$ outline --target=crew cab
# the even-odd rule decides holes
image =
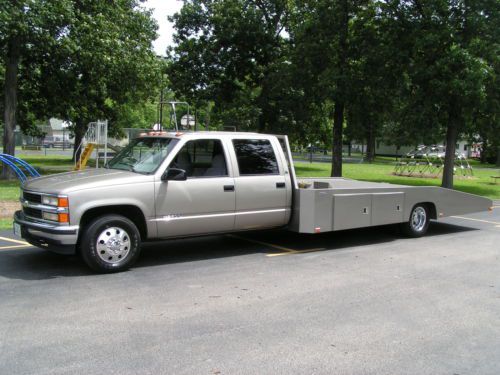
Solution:
[[[139,256],[142,242],[154,240],[281,227],[301,233],[318,233],[361,227],[400,223],[408,235],[415,237],[425,234],[431,220],[446,216],[487,210],[493,205],[491,200],[474,195],[436,187],[417,187],[357,181],[341,178],[296,178],[295,171],[287,137],[252,133],[224,132],[203,132],[181,133],[151,132],[141,135],[122,150],[103,168],[57,174],[29,180],[21,188],[22,209],[14,214],[14,232],[33,245],[63,254],[79,254],[90,267],[99,272],[115,272],[129,268]]]

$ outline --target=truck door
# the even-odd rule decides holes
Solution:
[[[181,148],[168,167],[186,170],[187,179],[183,181],[160,181],[156,183],[156,218],[159,237],[167,237],[230,231],[234,229],[235,201],[235,193],[234,180],[231,173],[227,151],[220,139],[200,139],[189,141]]]
[[[287,210],[289,210],[287,191],[291,191],[290,179],[285,177],[285,169],[276,153],[276,146],[268,139],[255,137],[255,139],[232,139],[233,149],[235,156],[237,167],[235,174],[236,206],[235,229],[240,230],[265,228],[286,225]]]

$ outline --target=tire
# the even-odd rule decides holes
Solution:
[[[136,226],[132,221],[125,217],[120,215],[105,215],[92,220],[85,228],[81,238],[80,253],[83,259],[88,266],[95,271],[102,273],[106,273],[119,272],[128,269],[138,258],[140,253],[141,243],[140,234]]]
[[[421,237],[425,235],[428,229],[430,221],[430,214],[429,210],[425,204],[416,204],[411,211],[409,221],[401,224],[401,228],[404,234],[410,237],[416,238]]]

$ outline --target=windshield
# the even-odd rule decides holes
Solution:
[[[134,172],[148,174],[155,171],[177,143],[179,139],[171,138],[139,138],[134,140],[117,154],[113,159],[108,162],[107,168],[126,170]]]

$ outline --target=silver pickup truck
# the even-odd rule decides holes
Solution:
[[[436,187],[416,187],[356,181],[343,178],[296,178],[287,137],[250,133],[202,132],[184,133],[152,132],[144,134],[133,141],[103,168],[58,174],[29,180],[22,187],[21,196],[22,210],[14,214],[14,232],[33,245],[64,254],[79,253],[91,268],[100,272],[113,272],[126,269],[137,259],[144,241],[279,227],[303,233],[320,233],[362,227],[399,223],[408,235],[417,237],[426,233],[430,219],[485,210],[492,206],[492,201],[482,197]]]

